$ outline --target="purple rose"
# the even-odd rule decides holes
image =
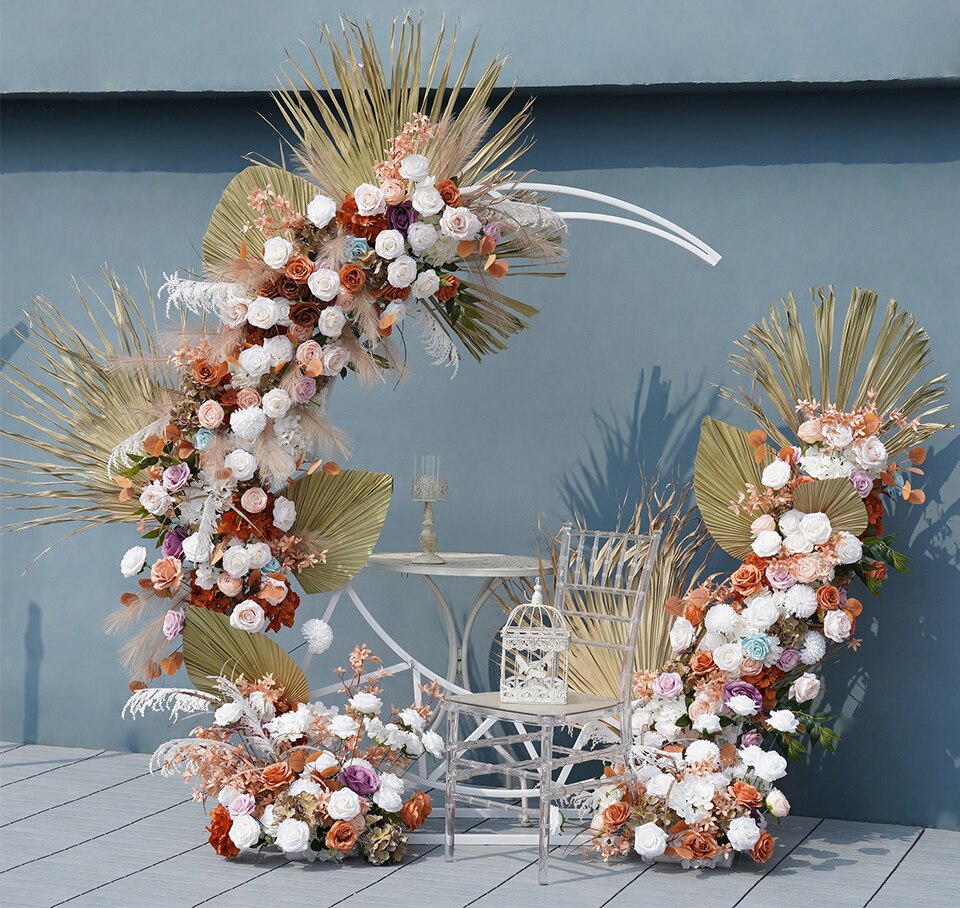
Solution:
[[[775,664],[780,669],[785,672],[790,672],[796,667],[799,661],[799,651],[794,648],[788,647],[783,649]]]
[[[341,771],[338,778],[342,784],[359,795],[370,795],[376,792],[380,786],[380,779],[374,770],[359,764],[352,764]]]
[[[873,481],[869,475],[863,471],[859,470],[854,470],[849,477],[855,489],[861,498],[867,498],[873,487]]]
[[[417,212],[413,209],[411,200],[407,200],[397,205],[389,206],[386,213],[387,222],[391,228],[399,231],[406,239],[407,231],[410,226],[417,218]]]
[[[162,553],[164,557],[174,557],[182,559],[183,555],[182,541],[189,535],[189,530],[179,527],[166,533],[163,540],[162,547]]]
[[[796,579],[792,575],[785,567],[778,566],[772,564],[766,568],[766,578],[769,584],[774,590],[783,591],[788,589],[796,583]]]
[[[838,587],[838,594],[841,608],[845,607],[846,604],[849,597],[847,589],[843,587]]]
[[[483,231],[486,236],[492,239],[495,243],[499,243],[501,238],[501,232],[499,223],[496,221],[492,221],[484,227]]]
[[[664,699],[670,700],[675,699],[683,693],[683,682],[679,674],[674,672],[660,674],[654,682],[652,687],[654,694]]]
[[[317,394],[317,384],[314,378],[307,376],[300,376],[294,383],[290,391],[291,398],[295,404],[306,404]]]
[[[184,611],[179,610],[169,610],[164,617],[163,626],[163,632],[166,639],[171,640],[182,632],[184,625]]]
[[[753,730],[742,735],[740,739],[740,746],[744,748],[751,746],[761,746],[763,742],[762,736],[758,731]]]
[[[756,704],[758,709],[762,708],[763,699],[759,690],[752,684],[748,682],[740,680],[735,680],[725,684],[723,688],[724,701],[727,702],[736,696],[745,696],[752,699]]]
[[[191,477],[191,471],[189,465],[185,463],[181,463],[169,467],[165,469],[162,475],[162,484],[169,492],[176,492],[183,488],[189,481]]]
[[[254,796],[246,793],[240,793],[229,805],[229,812],[232,818],[243,816],[252,815],[255,810],[257,805]]]

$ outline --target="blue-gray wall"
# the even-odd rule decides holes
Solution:
[[[381,543],[383,550],[415,547],[419,513],[404,495],[415,453],[439,452],[447,463],[451,499],[437,511],[442,547],[459,550],[530,552],[538,516],[554,527],[576,507],[595,525],[613,522],[619,500],[638,484],[637,463],[690,473],[699,419],[708,412],[740,419],[715,400],[714,385],[731,377],[726,361],[733,339],[784,292],[832,281],[843,299],[855,283],[897,298],[916,313],[932,335],[937,369],[959,375],[957,231],[960,94],[953,84],[954,49],[943,44],[955,7],[931,2],[928,18],[853,4],[865,23],[827,3],[794,22],[785,5],[730,4],[731,20],[711,19],[720,4],[703,4],[701,18],[663,20],[662,5],[643,3],[648,25],[617,29],[604,19],[565,66],[531,39],[535,20],[521,17],[516,34],[491,26],[484,37],[487,49],[508,46],[523,84],[539,85],[535,145],[525,162],[545,180],[576,185],[636,201],[693,231],[725,255],[715,270],[664,242],[606,225],[572,224],[569,276],[562,281],[515,281],[514,290],[543,310],[532,328],[480,367],[467,362],[455,382],[412,350],[412,375],[401,388],[366,391],[345,382],[333,398],[332,415],[354,438],[353,466],[394,472],[398,489]],[[70,21],[82,7],[57,4],[62,16],[43,20],[45,5],[30,7],[21,23],[4,22],[4,90],[17,94],[2,110],[2,353],[23,367],[28,355],[11,333],[31,295],[45,293],[79,319],[68,275],[97,283],[100,265],[108,261],[134,286],[142,265],[155,286],[165,270],[197,268],[199,242],[219,193],[250,151],[273,154],[276,139],[257,113],[272,114],[269,98],[250,96],[148,95],[137,91],[262,90],[280,48],[309,27],[269,35],[254,55],[234,21],[215,35],[195,4],[168,4],[156,23],[109,19],[111,3],[98,2],[98,21]],[[960,441],[949,433],[935,443],[925,483],[929,504],[892,517],[914,560],[910,577],[894,577],[860,622],[865,644],[828,669],[825,706],[842,712],[840,751],[790,773],[787,789],[797,811],[815,815],[960,826],[960,710],[951,677],[960,641],[957,545]],[[120,723],[126,683],[101,622],[126,587],[115,565],[133,537],[122,529],[86,533],[57,547],[24,577],[22,567],[60,534],[40,531],[2,539],[2,674],[0,738],[146,751],[167,736],[162,720]],[[396,637],[441,670],[447,655],[434,603],[416,579],[387,578],[367,571],[359,579],[360,591]],[[471,666],[478,677],[500,615],[492,604],[482,618]],[[335,622],[337,654],[358,639],[375,642],[344,610]],[[822,82],[802,90],[759,90],[760,83]],[[709,25],[718,39],[689,49],[690,35]],[[450,582],[447,588],[466,608],[471,584]],[[318,615],[326,599],[311,597],[299,615]],[[183,41],[169,46],[162,35],[176,26]],[[825,90],[872,81],[871,91]],[[629,54],[630,38],[657,53]],[[629,89],[632,83],[660,86],[654,93]],[[726,91],[692,86],[727,82]],[[778,54],[763,39],[776,32]],[[312,4],[304,22],[324,12]]]

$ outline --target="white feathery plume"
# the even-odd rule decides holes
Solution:
[[[451,380],[456,377],[460,366],[460,355],[453,341],[444,330],[433,315],[422,305],[418,305],[414,310],[413,314],[421,327],[420,339],[428,356],[433,358],[432,364],[449,367],[453,369]]]
[[[165,281],[159,289],[160,293],[166,295],[166,313],[169,318],[171,308],[197,313],[213,312],[219,315],[228,301],[235,297],[247,298],[241,284],[216,281],[199,281],[180,278],[177,271],[172,276],[164,274]]]
[[[123,471],[131,466],[131,456],[139,456],[144,454],[143,443],[150,435],[160,434],[168,423],[168,417],[164,416],[156,420],[138,431],[113,448],[107,462],[107,477],[113,479],[113,470]]]
[[[154,712],[168,712],[172,721],[178,721],[181,715],[194,715],[199,713],[210,712],[213,700],[210,696],[199,691],[188,689],[164,688],[144,688],[134,692],[128,700],[122,711],[122,718],[126,718],[128,711],[132,718],[143,717],[148,709]]]
[[[243,711],[244,729],[241,734],[246,743],[259,750],[263,756],[275,760],[279,758],[275,747],[267,734],[264,730],[260,714],[243,695],[237,686],[229,679],[223,676],[215,677],[211,676],[211,680],[215,681],[223,696],[224,703],[229,700],[239,704]]]

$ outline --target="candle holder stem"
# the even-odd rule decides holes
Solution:
[[[445,563],[444,559],[435,553],[437,538],[433,516],[433,501],[424,501],[424,514],[421,532],[419,538],[422,554],[413,560],[417,564],[441,564]]]

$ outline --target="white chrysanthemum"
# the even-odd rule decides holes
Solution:
[[[301,626],[301,631],[307,643],[309,651],[315,655],[323,654],[331,645],[333,638],[332,628],[324,619],[315,618],[307,621]]]
[[[787,591],[784,604],[784,609],[787,614],[800,618],[810,617],[817,611],[817,601],[816,594],[813,588],[804,584],[796,584]]]
[[[806,633],[800,652],[800,661],[805,664],[809,665],[819,662],[824,656],[826,652],[826,644],[825,639],[819,632],[811,630]]]
[[[250,407],[243,409],[235,410],[230,417],[230,423],[231,429],[236,436],[245,441],[254,441],[262,434],[266,426],[266,415],[261,407]]]
[[[710,632],[725,634],[733,633],[738,626],[739,615],[728,603],[719,603],[712,606],[706,613],[704,620],[706,629]]]

